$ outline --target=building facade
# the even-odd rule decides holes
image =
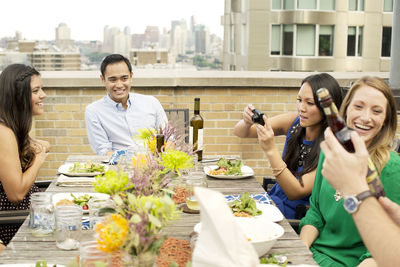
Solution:
[[[138,66],[155,65],[163,64],[165,65],[169,63],[168,57],[169,59],[168,51],[164,49],[132,49],[130,52],[130,61],[133,66],[138,67]]]
[[[390,71],[390,52],[393,6],[393,0],[378,0],[372,1],[358,0],[225,0],[225,9],[222,21],[224,27],[223,70],[285,71]]]

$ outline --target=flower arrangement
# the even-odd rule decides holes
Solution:
[[[128,261],[133,259],[138,260],[145,258],[150,261],[155,259],[154,255],[158,252],[166,237],[160,234],[161,229],[166,226],[169,222],[178,218],[180,213],[175,203],[171,198],[171,192],[168,188],[168,184],[173,180],[180,179],[182,173],[193,167],[193,151],[191,146],[187,145],[172,125],[168,124],[164,129],[141,129],[135,139],[142,143],[148,148],[150,153],[135,155],[132,159],[131,171],[127,173],[120,170],[108,170],[104,176],[96,176],[94,184],[95,191],[110,194],[115,204],[115,213],[109,216],[95,227],[99,249],[108,252],[123,251],[128,256],[127,264],[133,266],[136,264]],[[164,134],[165,143],[161,153],[156,151],[156,134]]]

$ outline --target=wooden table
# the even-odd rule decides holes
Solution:
[[[31,263],[40,260],[45,260],[50,263],[66,264],[75,259],[79,252],[78,250],[72,251],[64,251],[56,248],[54,236],[44,237],[36,237],[32,236],[27,226],[27,219],[10,243],[0,256],[0,263]],[[278,223],[284,228],[285,232],[283,236],[277,240],[270,253],[282,253],[286,255],[293,264],[315,264],[310,251],[306,248],[285,218],[284,220]],[[207,180],[209,188],[222,192],[224,194],[240,194],[246,192],[251,194],[264,193],[265,191],[254,177],[236,180],[228,180],[214,179],[208,177]],[[181,218],[163,231],[172,237],[189,240],[195,224],[201,220],[199,214],[192,214],[182,213]],[[89,187],[60,187],[55,185],[55,180],[46,191],[51,192],[89,192],[94,190]],[[86,162],[88,159],[98,163],[102,157],[94,156],[69,156],[66,162]],[[84,231],[84,239],[90,239],[90,231]]]

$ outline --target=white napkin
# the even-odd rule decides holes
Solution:
[[[85,187],[92,186],[95,179],[94,177],[74,177],[68,176],[61,174],[57,179],[56,184],[57,186],[74,187]]]
[[[202,226],[194,250],[192,260],[194,267],[224,267],[228,266],[233,267],[254,267],[259,265],[259,260],[256,252],[252,246],[247,240],[245,235],[238,225],[234,221],[234,217],[224,197],[221,193],[204,188],[195,188],[195,192],[200,206],[200,213]]]

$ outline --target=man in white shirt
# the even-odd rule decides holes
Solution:
[[[113,54],[106,57],[101,64],[101,73],[100,77],[107,90],[107,95],[103,98],[88,105],[85,112],[86,128],[90,145],[96,154],[101,155],[111,155],[114,151],[135,145],[133,138],[139,129],[148,128],[157,129],[164,126],[168,122],[167,117],[160,103],[155,97],[151,96],[134,93],[130,93],[130,89],[133,75],[132,71],[132,67],[128,59],[121,55],[117,54]]]

